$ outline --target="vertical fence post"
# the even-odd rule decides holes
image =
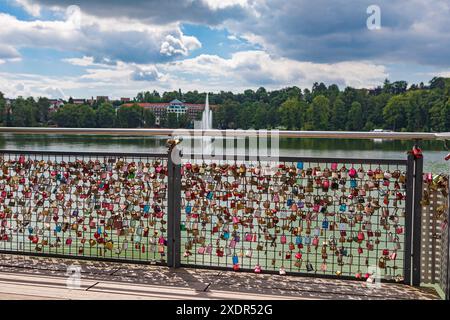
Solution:
[[[421,204],[423,189],[423,157],[414,159],[414,192],[413,225],[413,236],[412,247],[413,251],[412,262],[412,286],[419,286],[421,279],[421,245],[422,227],[421,229],[422,221],[422,204]]]
[[[181,233],[180,227],[181,221],[181,163],[174,163],[172,157],[172,153],[177,151],[176,146],[174,145],[169,147],[168,156],[168,233],[168,245],[167,249],[168,257],[168,261],[167,266],[175,268],[180,267]]]
[[[414,193],[414,156],[411,154],[409,154],[407,160],[406,187],[405,222],[405,230],[404,267],[404,282],[407,284],[411,284],[412,257],[413,255],[412,246],[413,224]]]

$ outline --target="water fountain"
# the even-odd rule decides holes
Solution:
[[[209,95],[210,94],[206,93],[205,106],[204,110],[202,114],[201,127],[202,130],[211,130],[212,128],[212,110],[210,109],[209,102]],[[213,154],[213,145],[214,139],[211,137],[202,135],[202,154]]]

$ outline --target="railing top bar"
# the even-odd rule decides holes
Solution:
[[[186,129],[145,129],[91,128],[70,128],[12,127],[0,127],[0,133],[31,134],[55,134],[78,135],[117,135],[140,136],[202,136],[200,135],[211,136],[244,137],[256,136],[261,135],[261,131],[251,130],[208,130]],[[331,138],[354,139],[380,139],[403,140],[443,140],[450,139],[450,133],[425,133],[403,132],[361,132],[327,131],[288,131],[284,130],[276,131],[267,130],[269,134],[275,132],[279,137],[292,138]]]
[[[67,151],[58,151],[36,150],[6,150],[0,149],[0,155],[9,154],[34,155],[43,155],[66,156],[89,156],[96,157],[94,156],[117,157],[139,157],[162,158],[167,158],[167,153],[140,153],[132,152],[134,153],[120,152],[89,152]]]
[[[290,156],[270,157],[262,157],[258,158],[247,155],[238,155],[228,156],[230,155],[217,156],[198,154],[183,154],[183,160],[197,159],[200,160],[233,161],[246,161],[253,162],[251,161],[259,162],[257,161],[278,162],[298,162],[321,163],[330,163],[361,164],[367,164],[394,165],[406,165],[408,161],[405,159],[380,159],[358,158],[338,158],[316,157],[294,157]]]

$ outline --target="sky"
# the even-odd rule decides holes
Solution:
[[[291,0],[168,0],[164,1],[142,0],[0,0],[0,90],[7,97],[26,96],[58,98],[88,98],[103,95],[113,98],[134,97],[141,91],[193,90],[215,92],[222,90],[237,92],[262,86],[269,90],[292,86],[309,89],[314,82],[335,83],[343,90],[346,86],[371,88],[380,85],[387,77],[392,81],[405,80],[409,83],[426,83],[435,76],[450,76],[450,0]]]

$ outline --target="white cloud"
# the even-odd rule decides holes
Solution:
[[[73,65],[87,67],[85,66],[90,66],[95,65],[94,58],[92,57],[84,56],[81,58],[73,58],[63,59],[63,61],[69,63]]]
[[[27,0],[15,0],[18,5],[22,6],[25,11],[31,15],[35,17],[36,17],[40,16],[41,12],[41,6],[38,4],[31,2],[33,1]]]
[[[201,47],[201,43],[194,37],[182,35],[180,38],[176,38],[172,35],[167,35],[164,42],[162,42],[160,49],[160,53],[167,56],[171,56],[178,55],[187,56],[190,51]]]
[[[34,47],[49,48],[77,53],[94,58],[95,62],[103,62],[108,59],[112,62],[119,61],[142,63],[165,61],[181,56],[188,55],[191,51],[201,47],[201,43],[194,37],[184,35],[177,24],[161,25],[144,24],[140,22],[117,18],[101,18],[82,14],[82,18],[73,20],[74,12],[73,11],[66,20],[52,21],[45,20],[25,21],[4,13],[0,13],[0,43],[6,43],[15,50],[26,47]]]
[[[382,84],[383,80],[389,76],[384,66],[365,62],[315,63],[298,61],[270,55],[263,51],[243,51],[234,54],[228,59],[213,55],[200,55],[194,58],[171,62],[152,64],[140,64],[119,62],[115,64],[101,64],[91,63],[93,58],[87,57],[76,59],[69,59],[71,63],[86,66],[85,74],[80,77],[47,77],[39,75],[0,73],[0,87],[7,96],[25,95],[41,96],[50,93],[55,97],[60,90],[67,96],[87,98],[98,95],[106,95],[117,98],[123,96],[134,97],[139,91],[153,89],[160,91],[176,90],[180,88],[185,91],[189,90],[212,91],[228,90],[239,92],[249,88],[256,89],[261,85],[269,89],[277,89],[288,86],[298,86],[302,88],[310,88],[314,82],[336,83],[341,87],[350,86],[358,88],[363,87],[372,87]],[[19,90],[16,84],[22,84],[23,88]]]
[[[159,68],[169,74],[185,75],[189,76],[193,75],[220,79],[225,83],[229,80],[237,86],[246,87],[252,87],[261,85],[270,88],[278,88],[282,86],[290,86],[294,85],[306,87],[310,87],[312,83],[320,81],[339,84],[340,86],[371,87],[381,84],[388,75],[384,66],[373,64],[369,62],[341,62],[332,64],[304,62],[270,55],[263,51],[242,51],[232,55],[230,59],[225,59],[215,55],[201,55],[197,57],[174,62],[159,66]]]

